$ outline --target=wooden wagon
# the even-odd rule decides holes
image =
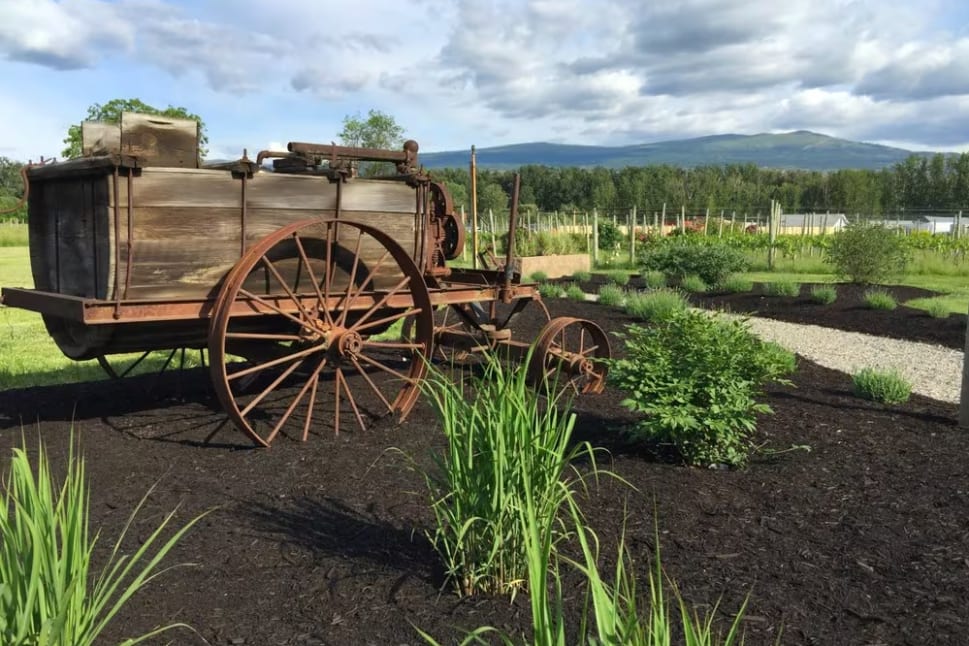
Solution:
[[[408,141],[400,152],[291,142],[285,152],[268,151],[211,167],[197,167],[197,139],[178,122],[124,115],[120,127],[86,124],[86,157],[29,168],[29,237],[34,289],[3,288],[2,303],[41,313],[51,336],[65,356],[79,360],[95,358],[109,368],[107,357],[121,353],[192,348],[207,349],[213,387],[230,420],[258,444],[269,445],[279,434],[305,438],[318,421],[330,418],[337,433],[343,415],[365,427],[373,417],[394,413],[404,417],[414,404],[429,362],[439,355],[460,358],[500,346],[514,356],[525,357],[532,344],[512,339],[510,325],[528,303],[542,304],[535,284],[523,284],[511,269],[453,269],[447,262],[461,256],[465,230],[445,187],[419,168],[416,143]],[[578,393],[602,389],[609,346],[600,328],[586,319],[560,318],[549,321],[538,338],[528,368],[535,382],[554,377]],[[393,171],[374,179],[357,176],[360,163],[382,163]],[[273,172],[262,165],[272,159]]]

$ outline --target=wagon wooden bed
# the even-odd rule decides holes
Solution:
[[[589,321],[562,317],[548,322],[534,344],[514,340],[510,325],[528,303],[542,304],[536,285],[522,283],[510,268],[471,270],[447,266],[463,252],[464,228],[445,187],[420,169],[415,141],[396,151],[291,143],[285,152],[266,151],[212,168],[196,168],[191,155],[174,158],[125,143],[123,130],[121,144],[103,154],[29,168],[29,237],[34,289],[3,288],[2,303],[42,313],[49,334],[66,357],[79,360],[96,358],[108,367],[107,357],[121,353],[192,348],[207,349],[213,387],[230,420],[257,444],[268,445],[281,434],[305,439],[316,424],[329,419],[338,433],[342,416],[352,419],[363,429],[373,417],[394,413],[404,418],[415,402],[429,361],[441,356],[460,359],[500,345],[514,358],[530,357],[529,374],[536,383],[551,377],[578,393],[602,390],[610,346],[600,327]],[[359,163],[390,162],[397,172],[377,178],[358,177]],[[273,159],[274,172],[262,168],[266,159]]]

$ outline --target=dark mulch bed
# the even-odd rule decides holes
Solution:
[[[102,555],[136,502],[153,483],[159,483],[133,534],[141,540],[166,511],[180,505],[179,518],[214,509],[176,550],[169,561],[196,564],[166,573],[127,607],[108,636],[113,639],[171,621],[184,620],[199,632],[175,634],[177,644],[315,644],[417,644],[416,625],[452,644],[460,630],[489,624],[527,633],[528,600],[460,599],[443,586],[440,562],[421,533],[430,523],[421,480],[393,446],[427,464],[428,451],[442,446],[439,430],[429,408],[421,403],[402,426],[386,420],[365,432],[344,432],[337,438],[324,427],[305,444],[283,438],[266,451],[249,449],[240,433],[224,428],[206,441],[223,420],[200,372],[146,392],[140,380],[1,392],[0,397],[0,469],[23,434],[31,447],[41,434],[57,464],[63,464],[71,426],[81,438],[92,486],[91,520],[102,528]],[[969,634],[969,472],[965,467],[966,433],[955,428],[956,406],[916,397],[903,406],[880,406],[851,397],[848,377],[803,360],[791,386],[772,387],[767,399],[776,412],[760,421],[757,440],[765,445],[745,471],[698,470],[664,462],[620,439],[619,430],[631,421],[614,390],[578,403],[580,435],[612,450],[607,466],[634,485],[635,490],[606,477],[582,505],[609,554],[625,526],[627,543],[642,573],[655,552],[654,525],[658,528],[664,566],[689,603],[731,613],[748,594],[747,643],[801,644],[958,644]],[[550,304],[554,314],[592,318],[613,331],[628,321],[620,313],[562,300]],[[538,329],[535,319],[523,321],[519,330],[526,339]],[[570,605],[581,603],[579,588],[569,584]]]
[[[935,292],[919,288],[903,286],[888,286],[878,287],[891,293],[899,304],[897,309],[889,311],[869,309],[864,302],[864,295],[868,288],[851,284],[836,284],[838,296],[834,303],[825,305],[814,302],[810,297],[811,284],[802,284],[799,297],[767,296],[763,284],[755,284],[752,292],[735,294],[715,293],[689,295],[691,302],[697,306],[765,317],[796,323],[818,325],[894,338],[937,344],[960,350],[964,348],[967,322],[967,314],[951,314],[945,319],[932,318],[925,310],[908,307],[902,303],[915,299],[937,296]],[[594,275],[592,280],[580,284],[586,292],[595,294],[602,285],[608,282],[604,276]],[[641,290],[644,286],[639,276],[634,276],[626,288]]]

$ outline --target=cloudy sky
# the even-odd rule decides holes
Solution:
[[[329,142],[337,137],[343,117],[374,108],[392,115],[425,150],[448,150],[537,141],[621,145],[715,134],[811,130],[840,137],[923,150],[969,150],[969,2],[962,0],[397,0],[232,0],[0,0],[0,155],[22,160],[59,154],[67,127],[82,120],[89,105],[117,98],[137,98],[156,107],[181,106],[203,116],[210,136],[210,158],[228,158],[295,140]]]

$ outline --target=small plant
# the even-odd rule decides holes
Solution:
[[[566,297],[572,300],[581,302],[586,300],[586,296],[584,291],[577,283],[571,283],[566,286],[564,292]]]
[[[548,276],[546,272],[542,271],[536,271],[531,273],[529,278],[533,282],[538,283],[542,283],[548,281]]]
[[[194,518],[162,543],[162,535],[174,516],[174,511],[165,516],[155,531],[141,538],[134,554],[122,555],[122,546],[129,527],[151,491],[138,504],[114,546],[101,573],[94,578],[89,568],[98,533],[91,537],[89,523],[89,492],[83,459],[74,457],[73,439],[66,474],[60,489],[55,486],[44,445],[39,446],[35,471],[24,448],[14,449],[0,501],[0,643],[12,645],[50,644],[54,645],[87,646],[97,643],[106,626],[138,591],[162,571],[158,566],[175,545],[202,516]],[[185,624],[171,624],[125,642],[134,644]]]
[[[598,291],[598,302],[603,305],[611,307],[618,307],[622,305],[625,299],[625,293],[619,286],[612,284],[605,284],[600,287]]]
[[[606,273],[606,278],[611,283],[620,286],[624,286],[628,284],[630,280],[630,275],[628,272],[620,270],[614,270]]]
[[[837,289],[832,285],[816,285],[811,288],[810,293],[811,300],[816,303],[827,305],[833,303],[837,298]]]
[[[667,286],[667,279],[665,274],[661,271],[654,271],[643,272],[642,278],[646,286],[651,289],[659,289]]]
[[[583,270],[579,270],[572,274],[572,280],[579,282],[586,282],[590,281],[592,276],[591,272]]]
[[[565,295],[565,289],[556,283],[544,282],[539,284],[538,291],[543,298],[559,298]]]
[[[752,291],[753,287],[753,282],[749,279],[741,275],[734,274],[727,277],[720,283],[716,286],[716,290],[728,293],[746,293]]]
[[[597,234],[598,232],[598,247],[602,250],[612,250],[619,246],[624,237],[619,228],[610,220],[604,219],[600,219],[598,223]]]
[[[667,238],[653,246],[646,248],[641,257],[643,269],[647,271],[662,271],[668,280],[675,283],[692,274],[698,275],[706,284],[711,285],[721,282],[732,273],[743,271],[747,265],[746,258],[741,250],[716,242],[693,241],[689,235],[676,238]]]
[[[897,370],[883,371],[872,368],[865,368],[853,375],[852,379],[854,392],[859,397],[887,404],[898,404],[906,402],[911,394],[911,385]]]
[[[682,292],[668,288],[646,291],[627,295],[624,309],[626,313],[638,319],[646,321],[660,321],[666,319],[673,313],[685,310],[689,304]]]
[[[888,279],[904,274],[909,258],[903,237],[882,225],[860,222],[852,222],[832,237],[826,252],[825,260],[833,266],[838,275],[854,283],[862,284],[885,283]]]
[[[684,291],[690,293],[703,293],[707,291],[708,285],[700,276],[691,274],[683,277],[680,283],[680,288]]]
[[[634,437],[673,446],[688,464],[702,466],[717,464],[744,465],[753,448],[750,437],[755,428],[757,414],[771,412],[769,406],[756,401],[765,384],[772,381],[781,381],[794,364],[788,353],[775,346],[769,346],[751,334],[745,323],[739,320],[726,320],[695,309],[671,313],[664,319],[648,327],[626,326],[626,358],[610,362],[609,380],[627,394],[623,406],[645,415],[633,432]]]
[[[530,531],[556,537],[559,527],[556,517],[575,479],[565,479],[571,459],[589,450],[587,443],[573,447],[570,440],[576,416],[548,403],[549,389],[543,393],[527,379],[527,358],[522,365],[505,366],[496,355],[484,355],[481,372],[470,378],[469,388],[476,396],[469,397],[462,382],[430,365],[428,377],[421,382],[423,393],[437,414],[447,439],[448,449],[435,455],[433,469],[423,472],[429,491],[436,526],[429,536],[460,594],[511,594],[527,585],[531,565],[527,554]]]
[[[948,318],[950,311],[948,307],[944,301],[936,299],[927,301],[926,306],[926,311],[932,318],[943,319]]]
[[[765,293],[769,296],[782,297],[780,296],[791,297],[795,297],[799,296],[802,284],[787,280],[768,282],[764,286]]]
[[[897,301],[889,292],[883,289],[868,289],[864,295],[864,301],[868,308],[878,310],[894,310],[897,306]]]

